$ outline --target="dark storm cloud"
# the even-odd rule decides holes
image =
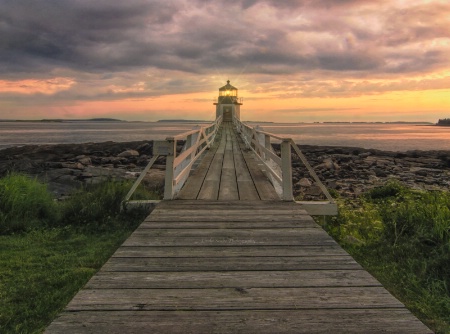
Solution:
[[[237,73],[243,72],[247,75],[266,75],[272,79],[277,75],[309,75],[322,82],[329,79],[340,80],[342,76],[360,78],[383,74],[389,75],[428,72],[448,66],[449,44],[439,41],[450,36],[449,5],[412,5],[406,8],[396,5],[396,1],[348,0],[239,0],[231,2],[215,2],[203,0],[124,0],[0,0],[0,74],[3,79],[13,80],[59,76],[73,78],[76,83],[67,91],[55,93],[56,98],[88,99],[151,96],[167,93],[183,93],[199,89],[190,84],[192,79],[218,72]],[[303,85],[300,95],[313,96],[336,95],[342,85],[327,85],[323,87]],[[168,77],[172,76],[176,84],[170,83]]]
[[[162,2],[134,0],[121,2],[115,1],[57,0],[33,1],[29,0],[3,0],[0,16],[0,46],[1,50],[0,61],[1,70],[5,75],[23,71],[37,72],[60,66],[85,70],[98,70],[124,66],[147,64],[143,51],[148,55],[153,54],[148,50],[158,50],[159,44],[155,45],[151,40],[143,43],[147,29],[153,34],[171,22],[173,16],[177,11],[177,7],[169,1]]]

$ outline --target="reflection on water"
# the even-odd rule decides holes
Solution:
[[[450,150],[450,128],[425,125],[371,124],[315,124],[260,124],[263,129],[268,132],[293,138],[296,143],[307,145],[320,145],[345,146],[371,148],[394,151],[421,150]]]
[[[279,135],[293,138],[295,142],[306,145],[345,146],[371,148],[394,151],[419,150],[450,150],[450,127],[394,124],[316,124],[294,124],[260,123],[259,125],[266,131]],[[125,122],[68,122],[56,123],[34,122],[0,122],[0,148],[12,146],[32,144],[69,143],[116,141],[160,140],[194,128],[197,123]],[[254,126],[259,123],[249,123]]]

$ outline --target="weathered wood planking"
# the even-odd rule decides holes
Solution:
[[[240,310],[270,309],[275,310],[300,309],[327,309],[344,308],[361,309],[384,308],[404,308],[402,304],[394,298],[382,287],[325,287],[303,288],[246,288],[238,286],[234,288],[216,288],[208,289],[204,288],[180,289],[176,288],[166,289],[82,289],[67,306],[67,311],[103,310],[121,310],[125,311],[140,310]]]
[[[252,155],[251,151],[246,150],[242,140],[237,135],[231,124],[224,123],[217,143],[205,156],[197,169],[193,171],[189,178],[177,197],[179,199],[191,199],[228,201],[233,200],[247,201],[248,200],[279,200],[279,198],[267,177],[263,174]]]
[[[87,311],[72,313],[66,313],[64,317],[57,319],[52,323],[51,332],[56,334],[77,333],[107,333],[111,334],[140,333],[180,334],[221,333],[271,334],[275,333],[290,334],[332,333],[375,334],[381,333],[402,334],[417,334],[430,333],[407,309],[323,309],[319,312],[315,310],[303,309],[299,310],[256,310],[214,311]]]
[[[159,221],[158,220],[146,221],[142,223],[141,228],[144,229],[198,229],[198,228],[205,229],[238,229],[261,228],[277,228],[281,229],[286,228],[304,228],[306,227],[317,228],[312,221],[305,219],[291,220],[288,218],[280,217],[279,221],[242,221],[227,220],[214,222],[208,221],[184,221],[184,219],[167,219]]]
[[[117,272],[114,276],[107,272],[101,272],[92,278],[85,288],[94,289],[118,289],[133,288],[137,289],[160,288],[232,288],[236,287],[251,288],[257,287],[262,288],[305,287],[332,286],[336,287],[341,286],[382,286],[373,277],[363,270],[301,270],[299,271],[248,271],[206,272],[169,272],[157,273],[153,272],[149,273],[145,272]]]
[[[227,271],[231,270],[236,271],[286,271],[309,270],[358,270],[362,267],[357,263],[348,255],[343,256],[311,257],[288,257],[284,258],[279,256],[247,257],[227,257],[226,252],[221,255],[223,256],[213,257],[193,258],[189,257],[171,258],[126,258],[112,257],[103,267],[102,271],[119,272],[135,272],[144,271],[149,272],[204,271]]]
[[[196,209],[188,209],[196,202],[173,201],[162,203],[143,225],[135,231],[116,253],[77,295],[48,329],[47,333],[88,333],[106,331],[116,332],[155,333],[234,333],[241,331],[248,333],[273,332],[299,333],[324,332],[342,333],[355,332],[430,333],[428,329],[415,318],[371,276],[366,272],[321,229],[316,226],[294,203],[255,202],[251,205],[241,205],[245,212],[259,211],[257,216],[246,215],[243,222],[233,221],[243,214],[242,209],[228,210],[231,202],[215,202],[214,206],[200,202]],[[195,221],[175,220],[194,214],[203,220],[195,227]],[[228,212],[230,216],[226,222],[217,220]],[[302,223],[301,227],[292,226],[291,220]],[[170,221],[164,221],[165,211]],[[280,228],[279,221],[288,225]],[[261,217],[270,218],[260,222]],[[242,319],[236,322],[230,318]],[[236,224],[244,225],[237,229]]]
[[[182,246],[156,247],[158,246],[123,246],[118,249],[112,257],[135,258],[166,258],[170,257],[179,258],[203,258],[207,257],[214,258],[227,256],[227,258],[234,257],[267,257],[268,255],[271,257],[325,257],[348,256],[346,252],[336,244],[312,246],[291,246],[287,247],[283,246],[258,246],[254,245],[248,246],[217,246],[213,247],[207,246],[202,247]]]

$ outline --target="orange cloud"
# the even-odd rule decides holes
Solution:
[[[43,94],[50,95],[70,88],[76,83],[74,79],[69,78],[59,77],[44,80],[30,79],[16,81],[12,81],[0,80],[0,93],[9,93],[32,94]]]

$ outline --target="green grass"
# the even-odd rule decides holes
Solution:
[[[450,193],[446,191],[417,191],[409,189],[396,182],[391,182],[386,185],[368,192],[355,201],[339,199],[339,215],[321,222],[327,231],[360,263],[425,323],[438,333],[450,333]]]
[[[46,186],[23,175],[11,174],[0,180],[0,333],[40,333],[108,259],[118,247],[143,220],[148,213],[143,210],[120,211],[120,203],[131,186],[128,182],[111,182],[82,189],[65,202],[56,202],[47,191]],[[141,188],[137,196],[158,198],[158,194],[150,194]]]
[[[24,175],[16,174],[12,174],[0,179],[0,234],[23,231],[56,221],[57,219],[58,210],[52,196],[47,190],[45,185]]]
[[[60,228],[49,230],[34,231],[23,235],[0,236],[0,294],[0,333],[37,333],[41,332],[78,291],[112,254],[115,250],[127,237],[132,230],[132,226],[128,226],[131,228],[100,233],[85,233],[69,228]]]

